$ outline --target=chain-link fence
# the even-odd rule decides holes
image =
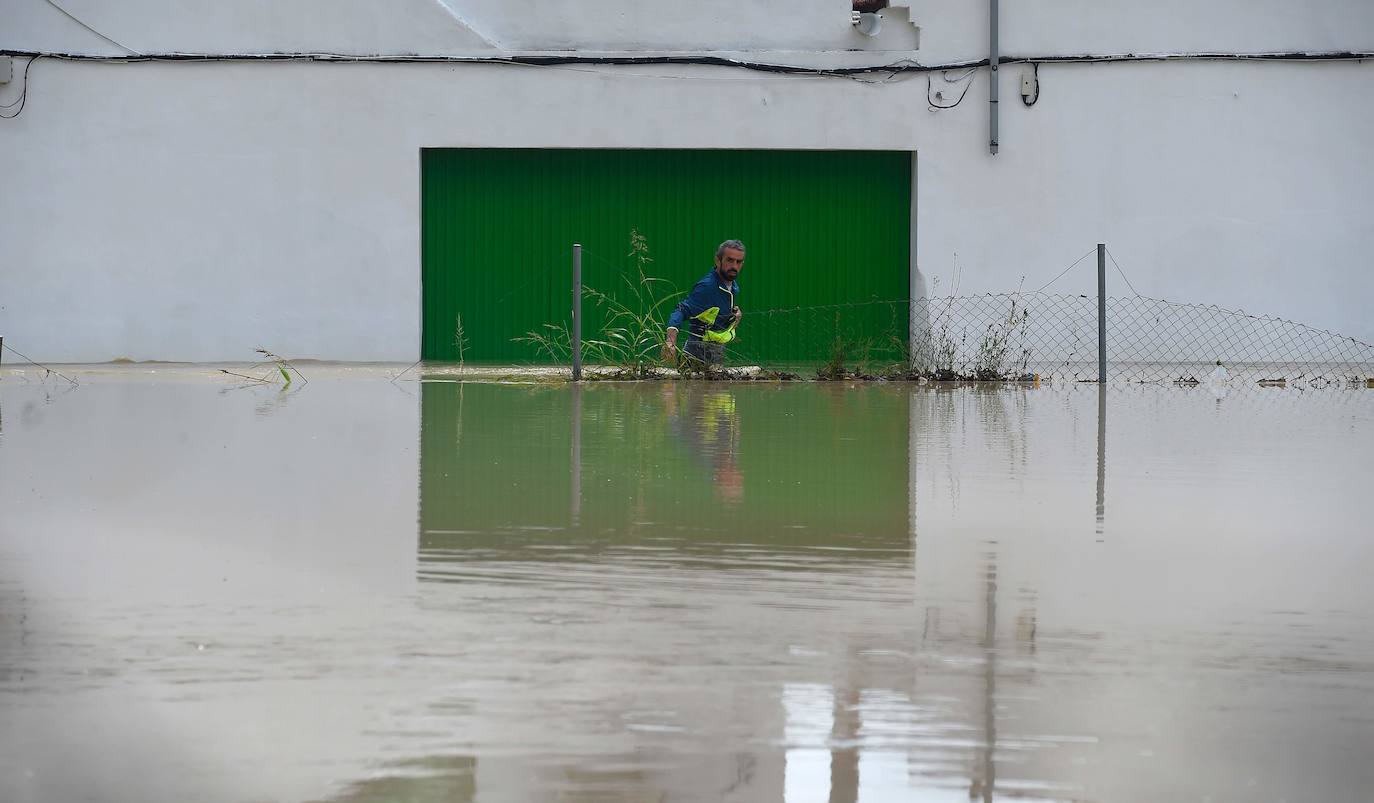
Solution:
[[[1018,293],[926,298],[746,312],[731,350],[730,364],[801,370],[816,368],[839,375],[864,375],[951,380],[987,380],[1096,381],[1098,377],[1098,304],[1095,296]],[[1226,380],[1268,385],[1315,387],[1366,385],[1374,376],[1374,346],[1357,339],[1283,319],[1221,308],[1138,296],[1107,299],[1106,336],[1109,381],[1190,385]]]

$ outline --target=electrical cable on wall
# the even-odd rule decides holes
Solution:
[[[1028,108],[1033,106],[1038,102],[1040,94],[1040,87],[1038,75],[1038,68],[1039,64],[1036,62],[1031,62],[1032,70],[1033,93],[1028,97],[1023,91],[1021,98],[1024,106]]]
[[[990,62],[986,59],[927,65],[906,58],[880,65],[821,68],[734,59],[718,56],[680,56],[648,55],[592,56],[562,55],[430,56],[409,54],[367,55],[328,53],[139,53],[92,29],[95,34],[128,51],[132,55],[99,55],[52,51],[0,50],[0,56],[27,59],[20,97],[0,109],[18,108],[12,113],[0,112],[0,119],[16,118],[26,105],[29,70],[39,58],[66,61],[108,63],[171,62],[319,62],[324,63],[517,65],[543,67],[666,65],[671,66],[717,66],[798,77],[845,78],[871,84],[886,84],[900,75],[922,73],[927,75],[927,100],[931,111],[956,108],[968,93],[969,85],[952,104],[936,103],[930,73],[941,72],[951,84],[965,79],[948,80],[947,73],[966,69],[968,78]],[[1035,72],[1036,90],[1034,99],[1021,98],[1026,106],[1033,106],[1039,97],[1038,70],[1039,63],[1074,64],[1096,64],[1195,61],[1334,62],[1374,60],[1374,51],[1334,51],[1330,52],[1143,54],[1080,54],[999,58],[999,65],[1030,64]],[[675,80],[704,80],[697,76],[641,76],[647,78],[671,78]],[[888,73],[884,78],[873,80],[867,76]]]
[[[942,78],[948,84],[955,84],[966,81],[960,95],[953,103],[947,104],[938,103],[936,97],[932,97],[932,87],[931,72],[927,72],[927,101],[931,111],[951,109],[959,105],[967,94],[973,83],[972,78],[977,73],[977,68],[969,68],[963,75],[954,79],[949,78],[950,69],[941,71]]]
[[[45,51],[0,50],[0,56],[25,57],[41,56],[58,60],[126,63],[148,61],[170,62],[177,61],[207,62],[212,61],[252,62],[307,61],[333,63],[442,64],[519,64],[539,66],[577,65],[611,65],[724,66],[756,71],[808,76],[841,77],[889,72],[916,73],[988,67],[988,59],[926,65],[906,59],[875,65],[824,68],[743,60],[718,56],[641,55],[594,56],[530,54],[480,56],[416,55],[412,54],[372,55],[325,53],[147,53],[132,55],[100,55]],[[1005,57],[999,59],[999,65],[1051,63],[1131,63],[1185,61],[1254,61],[1309,62],[1362,61],[1374,59],[1374,51],[1335,51],[1331,52],[1131,54],[1096,54]]]
[[[0,105],[0,119],[13,119],[18,117],[23,111],[26,104],[28,89],[28,76],[31,66],[43,56],[32,56],[25,66],[20,83],[21,87],[19,97],[9,103]],[[14,112],[7,112],[13,107]]]
[[[137,51],[128,47],[92,27],[72,14],[53,0],[46,0],[47,3],[73,21],[90,32],[104,40],[134,55],[142,55]]]

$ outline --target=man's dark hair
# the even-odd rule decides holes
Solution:
[[[744,254],[745,246],[739,239],[728,239],[719,245],[715,255],[716,259],[720,258],[725,250],[730,249],[737,250]]]

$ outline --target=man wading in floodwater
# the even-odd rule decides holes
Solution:
[[[683,348],[687,355],[711,367],[722,366],[725,344],[733,340],[742,314],[735,302],[738,286],[736,280],[745,260],[745,247],[741,241],[732,239],[721,243],[716,252],[714,269],[698,282],[686,298],[677,305],[668,321],[664,351],[664,359],[673,360],[677,357],[677,337],[684,322],[689,322],[688,339]]]

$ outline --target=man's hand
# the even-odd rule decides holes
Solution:
[[[742,312],[738,306],[734,306],[733,309],[733,317],[732,326],[738,326],[742,317]]]
[[[668,328],[666,334],[665,342],[662,355],[663,360],[670,362],[675,362],[677,354],[676,342],[678,330],[674,328]]]

